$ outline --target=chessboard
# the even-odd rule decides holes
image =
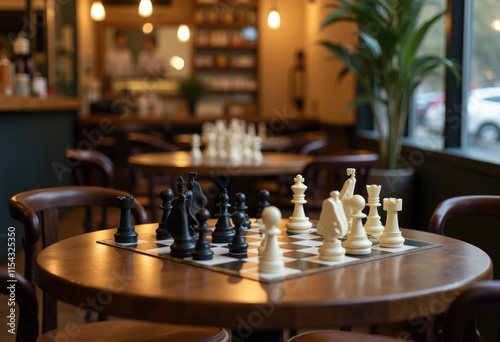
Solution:
[[[172,260],[226,274],[245,278],[267,283],[291,279],[326,271],[404,254],[417,252],[441,246],[442,244],[406,239],[403,247],[397,248],[383,248],[374,243],[372,247],[372,253],[365,255],[346,255],[343,261],[328,261],[320,260],[318,256],[318,249],[322,244],[323,237],[318,235],[314,226],[308,234],[287,234],[285,226],[281,227],[282,234],[278,236],[278,243],[282,252],[285,266],[284,272],[272,274],[258,272],[259,261],[258,248],[261,244],[263,237],[258,227],[245,230],[246,241],[249,246],[246,255],[229,255],[228,243],[212,243],[210,234],[206,235],[214,252],[213,259],[204,261],[194,260],[190,257],[181,259],[170,256],[170,246],[174,239],[157,240],[155,232],[139,235],[137,243],[116,243],[113,239],[96,241],[99,243],[165,259]]]

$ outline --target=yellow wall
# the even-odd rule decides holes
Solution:
[[[327,49],[319,45],[318,41],[325,40],[338,42],[343,41],[351,44],[355,43],[355,29],[352,25],[344,24],[319,30],[322,21],[330,11],[324,6],[332,0],[319,0],[307,3],[305,14],[307,19],[305,27],[306,35],[306,48],[307,54],[306,58],[308,94],[307,111],[312,117],[318,118],[322,121],[334,124],[353,124],[355,119],[354,110],[346,111],[346,106],[355,96],[355,81],[352,75],[345,77],[341,82],[337,81],[337,76],[342,67],[341,63],[333,59]]]

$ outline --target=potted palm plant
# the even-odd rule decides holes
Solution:
[[[430,28],[444,16],[447,11],[442,11],[423,21],[420,15],[425,6],[429,5],[430,0],[340,0],[328,6],[333,9],[322,23],[322,28],[342,22],[352,22],[358,26],[358,46],[350,47],[345,44],[326,41],[320,42],[344,65],[339,74],[339,80],[351,71],[366,91],[353,101],[354,106],[369,103],[374,115],[375,125],[378,132],[380,167],[386,169],[397,169],[401,153],[402,139],[413,94],[422,81],[442,65],[452,71],[458,80],[460,76],[458,65],[449,59],[436,55],[419,55],[418,51]]]

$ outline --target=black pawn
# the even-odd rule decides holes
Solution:
[[[213,252],[210,248],[209,240],[208,242],[206,235],[210,230],[208,226],[207,221],[210,217],[210,212],[204,208],[199,208],[196,213],[196,218],[199,223],[198,228],[197,226],[198,237],[195,248],[192,253],[193,260],[209,260],[213,259]]]
[[[256,220],[257,220],[261,219],[262,213],[265,208],[270,205],[269,198],[270,200],[270,192],[266,189],[262,189],[261,191],[260,189],[259,197],[260,201],[258,203],[259,206],[256,215]]]
[[[118,206],[121,210],[120,215],[120,221],[119,226],[116,233],[114,234],[115,242],[120,243],[136,243],[138,239],[138,235],[135,231],[135,227],[132,223],[132,219],[131,210],[134,206],[134,196],[128,196],[126,197],[118,197]]]
[[[228,210],[231,205],[229,203],[229,197],[225,188],[220,196],[220,202],[216,205],[220,208],[220,212],[215,215],[218,217],[217,223],[216,221],[215,229],[212,234],[212,243],[222,243],[231,242],[234,234],[229,218],[231,215]]]
[[[236,211],[240,211],[244,216],[244,220],[243,225],[242,224],[243,229],[249,229],[251,224],[248,213],[247,212],[248,207],[245,202],[246,202],[246,198],[245,194],[241,193],[237,193],[235,196],[235,209]]]
[[[232,219],[234,226],[235,234],[232,241],[229,245],[229,253],[236,255],[245,255],[247,252],[248,245],[245,240],[245,237],[243,232],[244,228],[243,225],[245,221],[245,215],[239,211],[235,211],[232,215]]]
[[[163,211],[162,216],[157,229],[156,230],[156,236],[157,240],[161,240],[168,239],[172,237],[166,228],[166,223],[172,209],[172,201],[174,197],[174,192],[168,188],[161,191],[160,196],[162,200],[162,204],[160,207]]]

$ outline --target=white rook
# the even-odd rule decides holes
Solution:
[[[398,248],[403,247],[405,239],[402,236],[401,232],[399,228],[398,219],[398,211],[402,211],[402,199],[398,198],[384,198],[383,203],[383,208],[387,213],[386,223],[385,228],[383,233],[379,239],[379,243],[381,247]]]

